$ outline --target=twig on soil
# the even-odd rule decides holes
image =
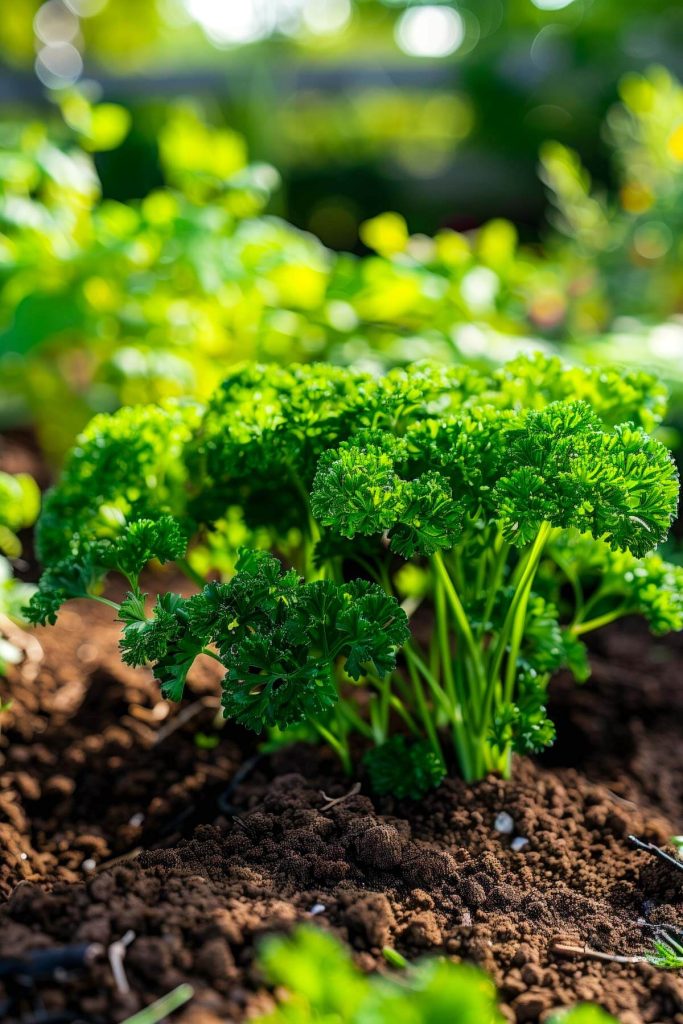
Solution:
[[[210,696],[206,696],[196,701],[184,708],[162,727],[157,733],[153,745],[158,746],[166,740],[189,721],[206,708],[218,708],[220,703],[217,698]]]
[[[361,782],[356,782],[346,794],[336,798],[331,798],[322,790],[320,790],[321,795],[326,802],[320,809],[322,813],[341,803],[346,801],[359,793],[361,788]]]
[[[105,861],[98,864],[95,871],[97,873],[121,863],[136,859],[141,853],[143,848],[139,846],[127,852]]]
[[[127,1019],[122,1024],[157,1024],[169,1014],[189,1001],[194,996],[194,990],[190,984],[183,983],[142,1010]]]
[[[636,802],[621,796],[613,790],[608,788],[607,791],[614,800],[618,803],[624,806],[631,808],[636,808],[639,806]]]
[[[117,989],[121,994],[128,994],[130,991],[130,986],[125,971],[123,963],[126,955],[127,948],[134,940],[136,936],[134,931],[128,930],[121,939],[111,944],[108,948],[108,956],[112,972]]]
[[[245,834],[251,838],[253,838],[252,833],[245,821],[238,815],[233,815],[232,817],[235,824],[245,832]]]
[[[682,861],[671,855],[661,848],[652,843],[646,842],[633,835],[629,835],[628,840],[637,848],[644,851],[661,860],[665,863],[683,872],[683,861]]]
[[[579,958],[588,958],[611,962],[627,964],[628,963],[643,963],[647,962],[647,958],[639,955],[631,956],[605,953],[588,947],[575,946],[565,943],[557,942],[552,945],[551,950],[555,955]]]

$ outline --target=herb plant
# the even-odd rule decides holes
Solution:
[[[509,774],[512,752],[533,753],[552,743],[555,732],[545,710],[549,679],[565,666],[581,681],[589,674],[583,635],[626,614],[639,613],[656,633],[683,628],[683,571],[652,551],[665,538],[677,509],[678,475],[668,450],[649,434],[666,409],[661,388],[647,374],[565,368],[558,359],[518,358],[488,376],[466,367],[415,366],[379,377],[324,365],[280,367],[247,365],[228,376],[204,410],[193,404],[133,408],[95,419],[75,446],[60,482],[46,500],[37,542],[46,570],[28,612],[34,622],[53,621],[64,600],[86,596],[113,604],[99,590],[106,575],[115,570],[127,579],[131,593],[114,609],[123,625],[122,656],[131,665],[151,664],[165,696],[178,701],[195,658],[208,654],[224,666],[223,713],[254,730],[295,728],[325,737],[351,771],[351,735],[358,734],[368,743],[367,766],[376,790],[416,797],[441,780],[453,750],[463,777],[472,781],[491,771]],[[151,559],[174,562],[201,589],[193,596],[162,592],[150,608],[139,577]]]

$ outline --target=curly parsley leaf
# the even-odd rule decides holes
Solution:
[[[442,760],[427,741],[410,742],[402,735],[398,735],[367,752],[364,759],[373,789],[378,795],[389,794],[402,798],[419,799],[431,790],[437,788],[445,776],[446,770]]]

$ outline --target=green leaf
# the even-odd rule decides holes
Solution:
[[[447,772],[442,760],[427,741],[409,742],[401,734],[366,752],[364,760],[367,767],[373,790],[380,795],[391,794],[399,798],[419,799],[439,786]]]
[[[133,666],[160,661],[167,657],[171,645],[178,637],[182,629],[182,620],[179,615],[184,600],[175,594],[158,595],[151,619],[141,618],[134,619],[130,617],[131,606],[135,600],[131,594],[119,611],[119,618],[126,622],[122,634],[120,645],[123,661]]]
[[[396,667],[396,652],[409,638],[410,634],[406,615],[393,597],[389,597],[379,586],[362,581],[356,581],[341,588],[345,609],[330,620],[333,648],[346,658],[345,671],[356,680],[366,673],[368,665],[372,664],[380,678]]]
[[[370,535],[383,533],[396,523],[402,503],[401,482],[395,470],[393,457],[379,447],[371,446],[359,448],[347,446],[324,454],[319,462],[312,493],[312,510],[317,519],[325,526],[331,526],[344,537],[352,538],[357,534]]]
[[[338,701],[339,696],[326,659],[309,657],[304,648],[291,646],[281,629],[268,636],[256,636],[244,638],[235,652],[228,657],[228,671],[223,684],[222,704],[225,716],[257,732],[266,727],[285,729],[304,721],[309,717],[320,719]]]

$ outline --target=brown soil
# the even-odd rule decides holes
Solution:
[[[263,932],[313,918],[350,942],[363,968],[382,966],[381,947],[391,945],[410,957],[432,952],[475,961],[494,974],[510,1021],[542,1021],[553,1008],[583,1000],[597,1000],[626,1024],[683,1022],[683,978],[640,964],[613,963],[558,951],[558,945],[632,956],[649,946],[657,925],[683,923],[683,872],[661,868],[627,844],[630,832],[659,843],[681,828],[683,787],[678,741],[683,703],[681,640],[656,644],[632,626],[607,633],[595,653],[595,681],[579,691],[560,678],[555,687],[554,711],[560,727],[558,743],[543,767],[519,761],[513,783],[492,779],[470,788],[452,780],[420,804],[368,798],[364,791],[326,810],[323,793],[339,796],[349,789],[330,756],[300,747],[260,761],[245,781],[231,791],[227,784],[255,748],[247,735],[215,727],[217,680],[211,663],[196,673],[192,694],[180,709],[168,709],[148,675],[121,667],[108,609],[75,605],[63,612],[58,627],[36,633],[44,653],[15,673],[5,688],[14,700],[0,740],[0,841],[4,851],[0,881],[8,898],[0,914],[0,957],[81,941],[109,945],[130,929],[136,934],[124,961],[132,992],[118,993],[106,955],[64,978],[41,980],[36,991],[57,1020],[118,1021],[186,979],[195,987],[195,998],[180,1019],[191,1022],[238,1021],[268,1005],[269,997],[254,965],[255,944]],[[530,840],[519,853],[492,825],[501,810],[513,817],[514,833]],[[135,856],[106,868],[107,859],[136,850]]]

